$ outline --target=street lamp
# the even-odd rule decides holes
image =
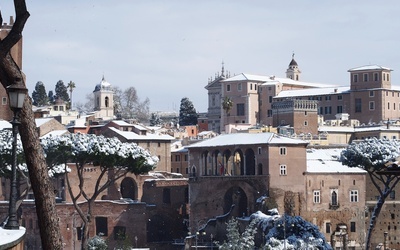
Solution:
[[[13,138],[12,151],[12,160],[11,171],[12,169],[11,185],[9,201],[9,217],[4,229],[17,230],[19,229],[19,221],[18,223],[16,204],[18,198],[17,181],[17,174],[16,170],[17,164],[17,152],[16,154],[17,146],[17,139],[19,122],[17,118],[19,111],[22,109],[26,94],[27,94],[27,90],[24,85],[15,84],[8,87],[7,88],[9,99],[10,108],[12,109],[13,113],[13,120],[11,121],[12,127]]]

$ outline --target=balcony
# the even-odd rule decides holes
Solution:
[[[329,209],[334,210],[338,209],[340,206],[340,204],[338,203],[335,204],[329,203]]]

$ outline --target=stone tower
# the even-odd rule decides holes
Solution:
[[[294,52],[292,55],[292,59],[290,63],[286,72],[286,77],[291,79],[294,80],[299,81],[300,79],[300,77],[301,71],[299,70],[297,62],[294,59]]]
[[[98,84],[96,86],[94,92],[93,90],[95,103],[94,105],[94,109],[96,113],[95,117],[104,120],[109,120],[114,118],[114,102],[113,97],[114,93],[112,89],[111,84],[107,82],[103,75],[102,81]]]

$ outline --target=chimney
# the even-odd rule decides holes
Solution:
[[[11,27],[14,23],[14,17],[12,16],[10,16],[10,20],[9,24]]]

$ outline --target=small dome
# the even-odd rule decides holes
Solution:
[[[293,57],[289,65],[290,66],[298,66],[297,62],[294,60],[294,59]]]
[[[104,76],[103,75],[102,81],[98,84],[95,86],[95,88],[94,92],[102,90],[111,90],[111,84],[105,80]]]

